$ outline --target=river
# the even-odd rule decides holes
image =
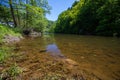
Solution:
[[[27,38],[21,41],[20,44],[21,47],[24,47],[24,50],[28,50],[33,53],[40,52],[46,52],[51,54],[62,58],[66,57],[71,59],[79,63],[81,69],[90,72],[91,74],[95,74],[98,77],[103,80],[120,80],[120,38],[110,37],[91,36],[89,36],[74,35],[70,35],[60,34],[54,35],[50,34],[52,35],[42,35],[42,37],[34,38]]]

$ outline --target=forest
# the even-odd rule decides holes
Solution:
[[[65,11],[60,14],[56,23],[56,25],[55,32],[58,33],[64,33],[77,34],[90,35],[94,35],[111,36],[120,36],[120,8],[119,10],[120,6],[120,1],[118,0],[93,0],[95,1],[91,0],[81,0],[79,1],[75,1],[73,5]]]
[[[101,0],[95,0],[94,2],[91,0],[87,0],[75,1],[72,6],[73,7],[69,7],[66,11],[64,11],[61,13],[60,14],[57,21],[53,21],[47,20],[46,15],[47,14],[49,14],[51,9],[53,9],[49,5],[47,1],[47,0],[24,0],[3,0],[5,1],[0,1],[0,11],[2,11],[0,14],[0,23],[5,24],[10,27],[14,27],[13,26],[19,31],[27,30],[31,31],[32,30],[40,32],[48,32],[73,34],[90,35],[112,36],[120,36],[120,9],[119,11],[120,5],[119,6],[120,2],[119,0],[105,0],[107,1]]]
[[[1,0],[0,3],[0,23],[3,24],[4,24],[9,27],[13,27],[20,31],[23,30],[30,30],[32,29],[39,32],[44,32],[42,31],[46,30],[46,28],[48,24],[48,22],[49,22],[45,16],[48,12],[49,15],[51,8],[48,3],[47,0]]]

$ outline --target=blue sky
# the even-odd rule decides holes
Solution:
[[[69,6],[70,7],[71,7],[75,0],[48,0],[49,5],[52,7],[51,14],[47,14],[46,16],[48,19],[49,20],[53,20],[53,21],[57,20],[59,14],[65,10],[67,10]]]

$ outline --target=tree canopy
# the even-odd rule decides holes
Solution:
[[[1,0],[0,3],[0,11],[3,11],[0,14],[0,22],[7,24],[9,26],[14,25],[12,26],[26,29],[33,29],[37,31],[41,31],[42,33],[43,28],[46,27],[48,22],[45,16],[46,13],[50,13],[50,11],[51,7],[48,5],[48,1],[46,0]],[[10,24],[11,23],[13,24]]]
[[[120,1],[118,0],[93,0],[95,1],[91,0],[82,0],[78,1],[75,1],[72,6],[72,7],[69,8],[65,11],[60,14],[56,23],[56,25],[55,32],[60,33],[64,33],[81,34],[98,35],[110,36],[114,35],[112,34],[120,35],[120,8],[119,10],[120,6]]]

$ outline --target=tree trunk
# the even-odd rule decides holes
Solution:
[[[26,27],[28,27],[28,7],[26,5]],[[26,0],[26,4],[28,4],[28,0]]]
[[[16,9],[17,13],[17,25],[20,26],[20,19],[18,7],[16,5],[17,11]]]
[[[17,27],[17,23],[15,19],[14,10],[12,4],[12,0],[9,0],[9,2],[11,13],[13,19],[14,25],[14,27]]]
[[[21,6],[21,0],[18,0],[18,5],[16,5],[17,11],[17,15],[18,19],[17,17],[18,21],[17,25],[20,26],[21,26],[21,20],[19,11],[19,7],[17,6]]]

